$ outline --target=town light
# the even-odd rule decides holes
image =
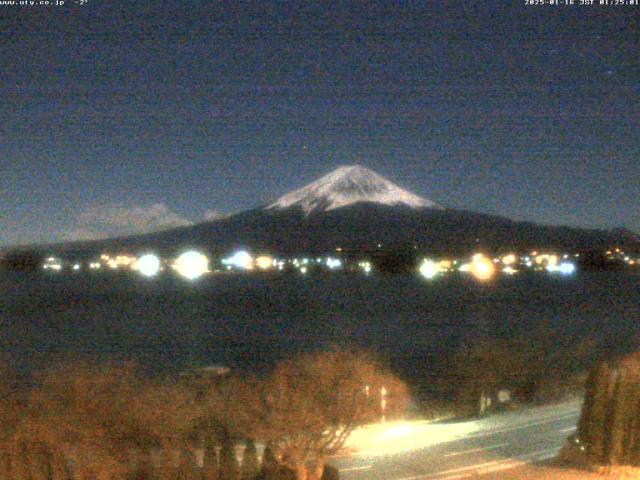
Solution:
[[[517,273],[519,271],[510,266],[508,266],[503,268],[502,272],[509,275],[513,275]]]
[[[193,280],[198,278],[208,271],[209,261],[206,256],[196,251],[187,251],[179,256],[173,265],[175,270],[186,279]]]
[[[567,262],[563,262],[558,265],[554,265],[550,264],[546,267],[547,271],[551,273],[559,273],[563,275],[571,275],[575,273],[576,269],[575,263]]]
[[[443,260],[439,262],[440,269],[443,270],[450,270],[452,267],[452,261],[450,260]]]
[[[342,264],[341,260],[339,259],[328,257],[326,261],[326,264],[329,269],[334,269],[339,268],[343,265]]]
[[[272,257],[264,255],[256,258],[255,263],[258,268],[262,270],[267,270],[271,268],[274,264]]]
[[[547,264],[545,265],[557,266],[558,264],[558,256],[553,254],[539,254],[535,259],[536,264],[540,265]]]
[[[576,265],[570,262],[561,262],[559,266],[559,272],[562,274],[567,275],[571,275],[575,273],[576,269]]]
[[[494,276],[495,272],[495,268],[494,263],[482,254],[475,254],[473,258],[469,268],[470,273],[478,280],[483,281],[490,280]]]
[[[433,261],[425,258],[420,267],[419,271],[423,277],[430,280],[434,278],[441,272],[441,268],[439,264]]]
[[[57,257],[48,257],[43,265],[43,270],[48,270],[61,271],[62,267],[62,262],[61,260],[56,258]]]
[[[515,263],[517,259],[515,254],[509,254],[502,257],[502,261],[504,265],[511,265]]]
[[[138,272],[144,276],[148,277],[152,277],[158,274],[160,270],[161,263],[159,257],[153,254],[145,254],[138,258],[135,264],[135,268]]]
[[[372,269],[371,263],[367,261],[362,261],[364,262],[359,262],[359,267],[367,274],[371,273]]]
[[[223,259],[222,263],[227,265],[241,269],[247,270],[251,270],[253,267],[253,257],[246,251],[242,250],[235,253],[230,257]]]
[[[131,256],[123,254],[124,255],[117,255],[116,257],[112,257],[107,254],[103,254],[99,257],[104,261],[104,263],[112,269],[118,269],[122,267],[126,267],[135,269],[135,264],[137,261],[136,257]]]

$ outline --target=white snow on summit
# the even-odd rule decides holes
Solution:
[[[304,187],[286,194],[266,208],[271,209],[286,209],[299,206],[307,215],[316,211],[328,211],[361,202],[370,202],[387,205],[402,205],[414,208],[443,208],[435,203],[404,190],[366,167],[356,165],[341,167],[316,181]]]

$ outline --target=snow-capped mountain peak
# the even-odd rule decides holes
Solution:
[[[301,208],[307,215],[313,212],[322,211],[328,211],[361,202],[368,202],[389,205],[402,205],[413,208],[443,208],[433,202],[418,196],[403,189],[369,169],[359,165],[340,167],[316,181],[306,186],[285,195],[267,207],[267,209],[287,209],[297,207]]]

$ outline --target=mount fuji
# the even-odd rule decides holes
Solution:
[[[285,195],[267,207],[267,209],[279,210],[293,208],[300,208],[307,216],[311,213],[324,212],[363,202],[391,206],[405,206],[416,209],[421,208],[442,208],[434,202],[418,196],[403,189],[369,169],[358,165],[341,167],[306,186]]]
[[[191,226],[149,234],[88,242],[78,242],[42,247],[41,252],[55,251],[80,256],[89,256],[104,251],[128,251],[133,253],[152,250],[169,256],[188,248],[198,248],[215,255],[224,255],[237,248],[247,248],[257,253],[266,252],[285,255],[335,252],[337,248],[352,252],[409,251],[443,255],[468,254],[479,249],[491,252],[517,251],[522,252],[537,248],[571,251],[608,248],[615,244],[631,251],[640,250],[640,240],[636,234],[627,230],[591,230],[567,227],[545,226],[482,213],[444,208],[433,201],[407,191],[369,169],[361,166],[343,166],[308,185],[293,191],[266,205],[227,217]]]

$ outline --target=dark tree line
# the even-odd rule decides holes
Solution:
[[[464,415],[474,415],[488,413],[500,405],[499,391],[508,391],[512,400],[518,403],[544,402],[558,400],[569,394],[580,391],[582,385],[583,373],[591,363],[597,349],[596,343],[589,337],[567,345],[560,345],[554,341],[554,332],[546,328],[541,328],[537,331],[507,339],[493,338],[485,338],[461,347],[450,360],[441,377],[442,385],[440,389],[454,399],[457,412]]]

